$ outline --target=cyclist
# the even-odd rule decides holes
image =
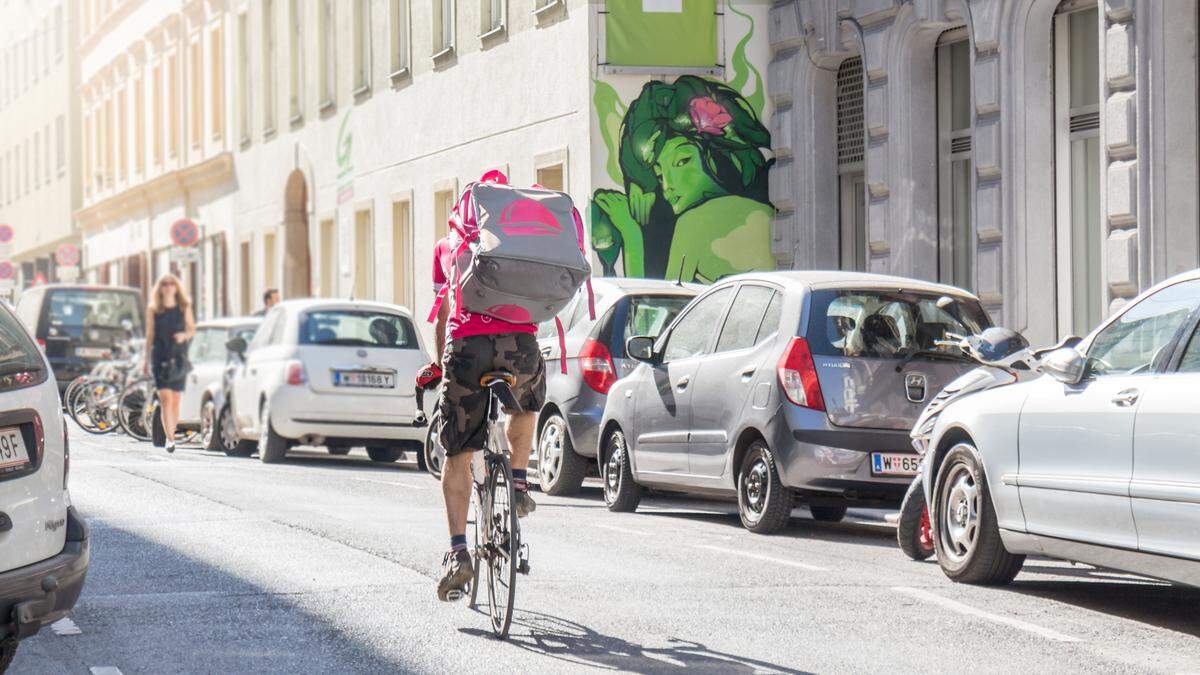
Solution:
[[[438,406],[441,427],[435,430],[445,452],[442,485],[450,536],[450,549],[445,555],[437,590],[438,599],[445,601],[459,598],[474,575],[465,535],[472,488],[471,461],[473,453],[483,449],[488,429],[489,392],[480,385],[481,376],[492,371],[505,370],[516,377],[512,391],[523,412],[505,410],[509,415],[506,431],[516,496],[514,506],[519,518],[535,511],[536,505],[528,493],[526,476],[536,417],[545,400],[545,367],[535,336],[537,325],[510,323],[489,316],[463,311],[459,317],[451,306],[454,293],[447,292],[437,314],[435,341],[438,358],[418,375],[418,385],[440,376],[443,384]],[[458,236],[453,230],[435,245],[432,280],[438,293],[450,282],[451,258],[459,243]]]

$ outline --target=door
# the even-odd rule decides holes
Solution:
[[[1134,549],[1139,543],[1129,495],[1134,463],[1134,422],[1144,395],[1149,392],[1176,337],[1199,300],[1200,282],[1185,282],[1162,290],[1139,301],[1092,336],[1083,346],[1089,366],[1083,382],[1070,386],[1046,376],[1032,383],[1019,423],[1019,491],[1028,529],[1033,533]]]
[[[688,443],[691,421],[691,398],[700,365],[715,340],[714,327],[721,324],[734,293],[734,286],[725,286],[709,293],[687,308],[665,336],[660,339],[662,362],[652,368],[648,378],[641,383],[642,390],[637,393],[639,419],[635,449],[635,467],[640,475],[650,474],[683,475],[689,472]]]
[[[744,284],[738,289],[736,298],[722,326],[713,354],[703,359],[692,395],[692,420],[689,441],[689,470],[692,475],[718,479],[723,473],[750,394],[755,384],[775,376],[769,358],[774,350],[774,342],[766,338],[777,333],[782,303],[782,295],[771,287],[755,284]]]
[[[1193,328],[1190,335],[1180,342],[1183,347],[1182,358],[1144,392],[1138,412],[1134,437],[1133,477],[1130,488],[1133,517],[1137,528],[1139,550],[1200,560],[1200,422],[1200,397],[1200,328]]]

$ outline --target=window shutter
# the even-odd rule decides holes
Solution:
[[[864,114],[862,57],[851,57],[842,62],[837,71],[837,137],[838,163],[840,167],[862,162],[864,158]]]

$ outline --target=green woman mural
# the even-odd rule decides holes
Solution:
[[[620,257],[625,275],[712,282],[730,274],[775,267],[770,248],[770,228],[774,209],[768,198],[768,172],[772,163],[762,152],[770,145],[770,135],[747,100],[733,88],[722,83],[686,75],[669,84],[659,81],[647,82],[622,119],[618,156],[626,191],[598,190],[593,197],[592,222],[593,246],[609,274],[616,273],[616,260]]]

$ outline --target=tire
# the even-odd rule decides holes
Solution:
[[[815,521],[823,522],[836,523],[842,521],[846,514],[848,508],[844,505],[810,505],[809,509]]]
[[[636,483],[632,474],[627,443],[622,430],[618,428],[609,434],[605,443],[605,460],[602,466],[602,477],[604,485],[604,497],[607,508],[614,512],[631,512],[635,511],[643,495],[643,488]]]
[[[287,440],[275,432],[271,424],[268,406],[264,404],[261,410],[261,425],[260,438],[258,444],[259,458],[262,463],[277,463],[284,460],[288,444]]]
[[[326,446],[328,453],[335,456],[346,456],[352,449],[350,446],[338,445]]]
[[[10,638],[6,638],[0,641],[0,674],[5,673],[12,662],[19,644],[17,640]]]
[[[440,482],[442,475],[442,469],[445,458],[445,454],[439,443],[435,430],[436,426],[434,422],[437,418],[435,412],[435,416],[430,422],[422,454],[426,470],[434,479]]]
[[[367,453],[373,462],[387,463],[394,462],[404,457],[404,451],[397,448],[383,446],[381,447],[366,447]]]
[[[935,507],[931,514],[938,561],[947,577],[957,582],[978,585],[1005,585],[1014,578],[1023,565],[1024,555],[1012,555],[1004,548],[983,469],[971,444],[963,442],[956,445],[949,451],[938,470],[934,492]]]
[[[199,439],[202,446],[206,451],[216,452],[222,450],[217,431],[217,418],[215,406],[215,402],[210,398],[204,401],[201,410],[201,427],[199,435]]]
[[[538,442],[538,474],[540,490],[546,494],[558,496],[570,496],[578,494],[587,472],[587,460],[575,452],[565,420],[560,414],[554,413],[543,423]]]
[[[770,534],[780,531],[788,524],[794,503],[794,494],[782,484],[773,455],[764,441],[756,440],[749,447],[739,471],[737,483],[739,517],[746,529],[757,534]]]
[[[230,457],[250,457],[256,451],[256,445],[254,441],[243,440],[238,437],[236,426],[233,420],[229,403],[225,403],[217,417],[217,426],[214,432],[214,437],[217,438],[218,448]]]
[[[506,462],[496,462],[491,465],[487,482],[488,506],[484,513],[491,525],[489,539],[490,547],[503,551],[504,555],[494,557],[488,561],[488,587],[489,613],[493,632],[500,640],[507,636],[510,628],[515,598],[515,587],[521,541],[519,524],[515,506],[515,491],[513,487],[511,470]]]
[[[923,489],[923,481],[919,475],[909,487],[902,503],[897,526],[897,539],[900,549],[913,561],[924,561],[935,553],[926,501]]]

